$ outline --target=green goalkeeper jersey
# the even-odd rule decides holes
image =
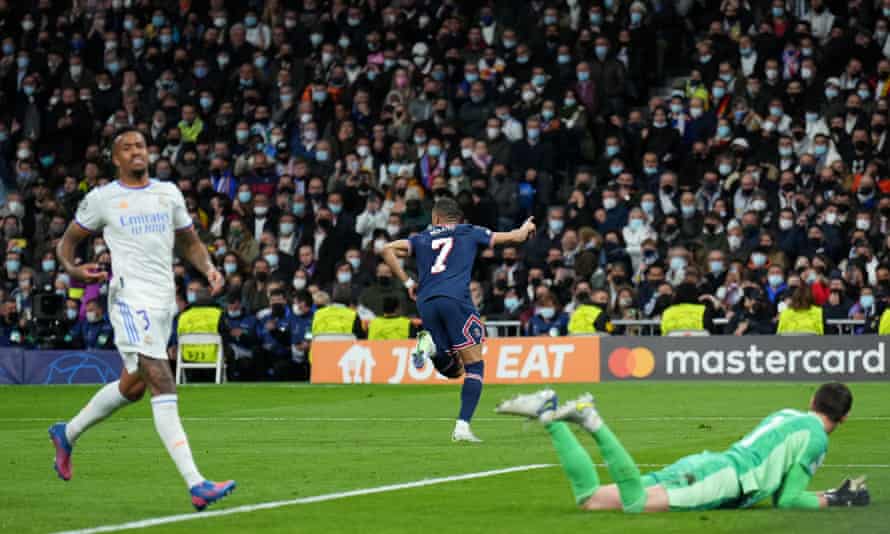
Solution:
[[[789,409],[785,409],[768,416],[750,433],[732,446],[726,453],[736,465],[743,496],[743,500],[738,507],[748,507],[781,491],[787,475],[795,465],[800,465],[811,477],[822,463],[827,451],[828,439],[822,421],[816,414]]]

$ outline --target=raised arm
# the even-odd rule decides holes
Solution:
[[[106,280],[108,276],[107,272],[100,270],[99,264],[91,263],[75,265],[75,252],[79,243],[91,235],[91,232],[82,227],[75,222],[71,222],[56,247],[56,254],[63,269],[72,277],[86,283],[91,283],[100,282]]]
[[[404,258],[410,256],[411,252],[411,244],[409,240],[401,239],[386,244],[381,253],[382,259],[390,268],[394,274],[405,286],[408,289],[409,295],[412,299],[416,299],[416,282],[410,278],[398,262],[398,258]]]
[[[189,262],[205,276],[210,284],[212,294],[216,295],[222,290],[224,283],[224,279],[212,262],[206,247],[199,239],[193,225],[176,232],[176,247],[181,257],[185,258]]]
[[[534,222],[534,217],[529,217],[520,227],[509,232],[493,232],[492,245],[496,246],[508,244],[521,244],[528,240],[529,237],[533,236],[536,229]]]

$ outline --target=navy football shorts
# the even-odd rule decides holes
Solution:
[[[438,352],[458,351],[485,342],[485,328],[474,305],[470,303],[443,296],[438,296],[426,300],[417,304],[424,329],[430,332]]]

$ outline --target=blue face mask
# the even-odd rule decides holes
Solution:
[[[616,165],[612,165],[609,167],[610,171],[610,172],[613,176],[617,176],[619,174],[624,170],[623,166]]]
[[[729,137],[731,132],[731,130],[729,126],[725,125],[720,125],[717,130],[718,136],[725,138]]]
[[[553,318],[555,314],[555,309],[548,307],[542,307],[537,309],[538,314],[544,319],[549,321]]]
[[[316,157],[317,161],[321,162],[325,162],[328,161],[328,156],[329,158],[328,152],[323,150],[319,150],[317,151],[316,152]]]
[[[609,47],[600,45],[601,46],[595,46],[595,52],[596,56],[600,59],[604,59],[606,56],[608,52],[608,48]]]
[[[237,265],[232,263],[224,263],[223,267],[226,274],[230,275],[236,272],[237,270]]]
[[[43,260],[41,264],[43,271],[47,272],[51,272],[55,270],[56,266],[56,264],[55,260],[49,259],[47,260]]]
[[[302,217],[305,213],[305,204],[303,203],[294,203],[292,206],[292,210],[291,210],[294,215],[298,217]]]
[[[275,254],[267,254],[263,256],[265,260],[269,265],[273,269],[277,267],[279,262],[279,257]]]
[[[161,15],[156,15],[152,17],[152,25],[156,27],[160,27],[164,26],[165,22],[165,17]]]
[[[554,112],[552,110],[546,109],[548,110],[542,110],[541,114],[543,119],[547,121],[551,120],[554,116]]]
[[[196,300],[196,293],[192,291],[188,291],[186,295],[186,300],[188,304],[193,304]]]
[[[211,108],[213,104],[213,99],[208,97],[201,97],[199,100],[200,105],[203,109],[207,110]]]
[[[721,87],[716,87],[712,89],[712,94],[714,98],[714,99],[718,100],[723,98],[725,95],[725,89]]]
[[[466,81],[470,83],[473,83],[479,80],[479,75],[476,73],[466,73],[465,76]]]
[[[70,309],[70,308],[66,310],[66,316],[69,321],[72,321],[76,319],[78,315],[78,311],[75,309]]]
[[[653,201],[647,201],[642,201],[641,204],[641,208],[642,208],[644,212],[649,213],[651,214],[654,210],[655,205]]]
[[[540,74],[533,76],[532,83],[537,86],[540,87],[545,85],[547,80],[545,75],[541,74]]]
[[[20,268],[20,261],[18,260],[7,260],[5,264],[6,268],[7,271],[12,272],[17,272]]]
[[[606,148],[605,153],[607,157],[613,157],[619,153],[620,151],[620,147],[616,145],[607,145]]]
[[[450,176],[454,177],[458,177],[462,175],[463,173],[463,167],[458,165],[453,165],[449,166],[449,172]]]
[[[564,226],[564,221],[560,220],[549,220],[548,223],[550,229],[553,233],[558,234],[563,230]]]
[[[642,13],[638,12],[631,12],[630,16],[630,20],[632,24],[639,24],[642,20]]]
[[[813,150],[814,148],[814,153],[818,156],[822,156],[826,154],[827,152],[827,146],[825,145],[814,145]]]
[[[588,81],[589,79],[589,72],[587,71],[581,71],[577,72],[577,79],[582,82]]]
[[[515,297],[506,297],[504,300],[504,305],[507,310],[512,312],[514,310],[519,307],[519,299]]]
[[[342,211],[343,206],[340,204],[329,204],[328,206],[331,212],[335,215],[339,215]]]
[[[242,203],[249,203],[252,197],[251,192],[247,191],[242,191],[238,193],[238,200]]]
[[[589,16],[590,23],[594,26],[598,26],[602,24],[602,16],[601,14],[597,12],[598,13],[591,13]]]
[[[561,55],[558,55],[557,60],[559,64],[563,65],[567,64],[571,62],[571,56],[563,54],[559,54]]]
[[[874,295],[861,295],[860,298],[860,303],[861,307],[866,308],[871,308],[874,304]]]
[[[41,157],[40,158],[40,162],[43,167],[49,167],[53,165],[54,161],[54,156],[52,155],[46,155]]]
[[[712,273],[718,274],[722,273],[724,269],[724,265],[722,261],[718,260],[714,260],[709,263],[710,269]]]
[[[431,145],[428,149],[429,155],[432,157],[439,157],[441,153],[441,147],[440,147],[436,145]]]

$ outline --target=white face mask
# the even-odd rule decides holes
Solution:
[[[305,278],[295,278],[292,283],[293,287],[297,290],[302,290],[306,287],[307,283]]]
[[[792,219],[784,218],[783,218],[779,220],[779,226],[781,230],[786,231],[792,228],[794,223]]]

